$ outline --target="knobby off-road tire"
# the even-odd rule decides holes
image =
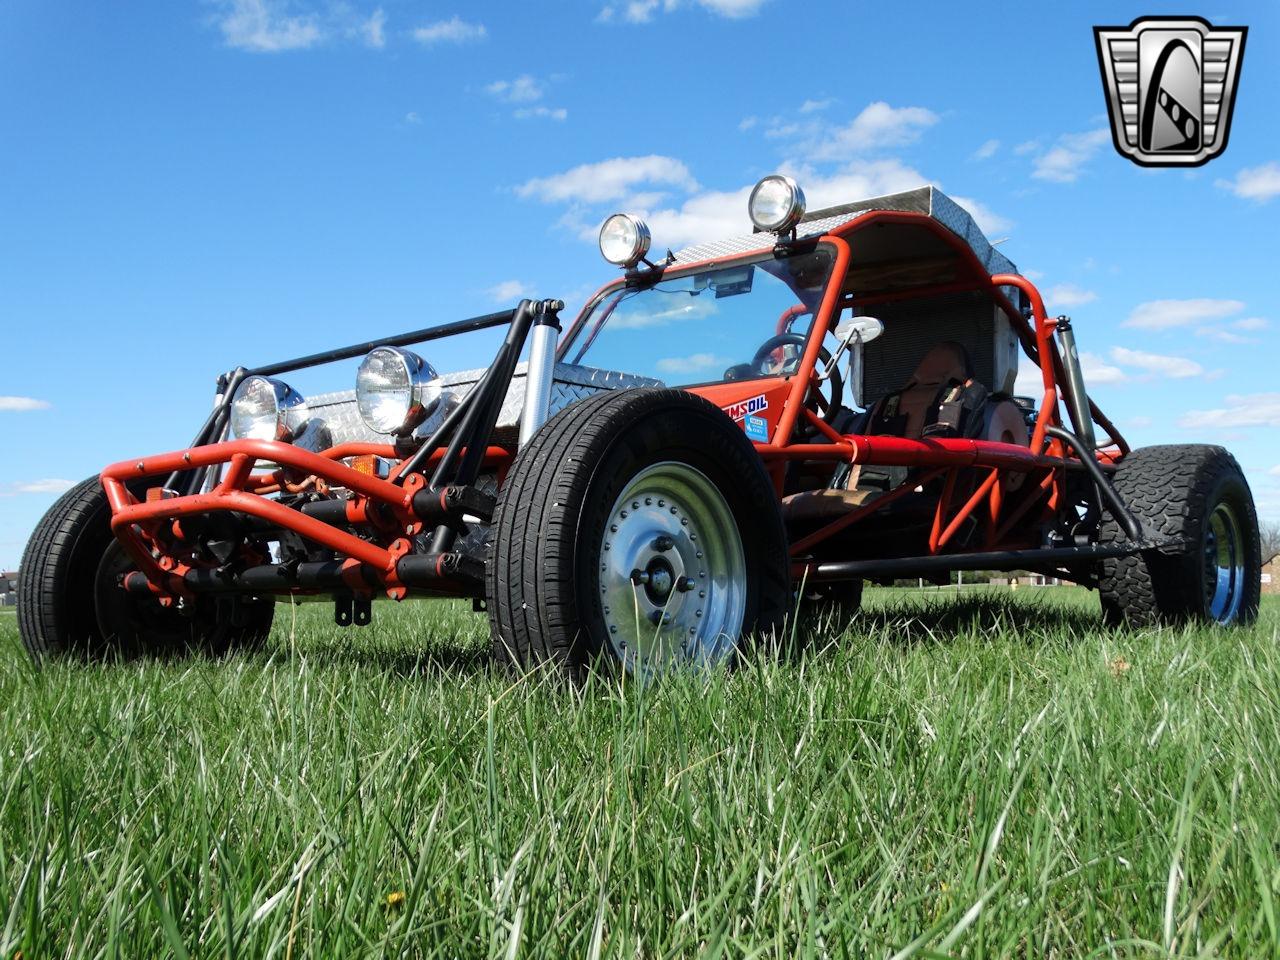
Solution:
[[[19,633],[33,659],[68,656],[91,658],[177,653],[190,648],[217,654],[262,642],[270,630],[274,605],[268,600],[251,600],[240,603],[233,618],[230,606],[209,600],[198,601],[188,617],[151,599],[128,594],[117,585],[117,575],[130,567],[126,555],[110,531],[110,507],[97,477],[80,482],[57,500],[38,524],[25,549],[19,570],[18,599]]]
[[[1193,622],[1250,623],[1257,617],[1260,589],[1260,541],[1253,497],[1235,457],[1221,447],[1204,445],[1167,445],[1136,449],[1123,460],[1113,479],[1116,490],[1133,512],[1153,534],[1183,538],[1189,547],[1182,553],[1153,551],[1102,561],[1099,586],[1103,615],[1109,624],[1139,626]],[[1121,543],[1128,538],[1110,515],[1100,529],[1101,544]]]
[[[741,430],[710,402],[681,390],[641,389],[596,394],[561,411],[539,430],[519,454],[499,494],[488,566],[487,598],[496,659],[521,670],[551,660],[576,677],[591,664],[647,672],[689,662],[704,664],[731,660],[741,636],[777,631],[788,613],[791,594],[786,537],[773,488],[760,459]]]

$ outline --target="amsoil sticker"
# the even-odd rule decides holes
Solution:
[[[752,440],[764,443],[768,443],[768,421],[762,417],[747,415],[743,420],[744,431],[747,437]]]
[[[729,405],[722,408],[734,421],[742,420],[750,415],[757,414],[767,409],[769,405],[766,395],[762,394]]]

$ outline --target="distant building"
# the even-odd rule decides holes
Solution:
[[[18,571],[0,571],[0,606],[11,606],[16,605]]]
[[[1261,570],[1261,594],[1280,594],[1280,553],[1276,553],[1264,561]]]

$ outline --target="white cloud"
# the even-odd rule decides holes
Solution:
[[[1060,307],[1065,308],[1077,306],[1092,302],[1097,299],[1097,294],[1072,283],[1063,283],[1052,287],[1045,293],[1045,301],[1048,306],[1054,308]]]
[[[12,490],[16,493],[41,494],[61,494],[75,485],[75,481],[56,478],[50,478],[14,484]]]
[[[1127,327],[1156,330],[1187,326],[1225,317],[1242,310],[1245,305],[1242,301],[1227,299],[1196,298],[1179,300],[1171,299],[1148,301],[1138,305],[1122,325]]]
[[[669,13],[689,4],[683,0],[630,0],[624,3],[608,4],[602,8],[597,18],[600,22],[612,22],[618,19],[631,23],[646,23],[651,21],[657,12]],[[732,19],[739,19],[755,15],[768,0],[691,0],[698,6],[715,14]]]
[[[1032,176],[1037,179],[1063,183],[1069,183],[1077,180],[1084,166],[1110,138],[1110,132],[1103,128],[1083,133],[1061,135],[1052,147],[1034,158]]]
[[[799,113],[803,114],[807,114],[824,111],[835,101],[829,98],[820,100],[808,99],[803,102],[799,108]]]
[[[1230,395],[1226,397],[1224,407],[1191,412],[1179,418],[1177,425],[1188,428],[1199,428],[1231,429],[1247,427],[1280,427],[1280,393],[1269,392],[1246,395]]]
[[[744,118],[739,122],[738,126],[739,132],[746,132],[756,126],[759,121],[757,116],[749,116]]]
[[[755,15],[768,0],[697,0],[700,6],[722,16],[730,18],[742,18]]]
[[[1079,354],[1085,383],[1090,388],[1103,385],[1115,385],[1125,383],[1130,379],[1124,370],[1107,362],[1104,358],[1092,353],[1086,352]],[[1040,369],[1024,356],[1020,360],[1014,391],[1017,395],[1039,397],[1043,391],[1043,384]]]
[[[1091,353],[1085,352],[1080,355],[1082,371],[1087,384],[1116,384],[1124,382],[1128,379],[1128,375],[1120,368],[1107,363],[1103,358]]]
[[[0,411],[9,412],[20,412],[49,409],[51,405],[48,401],[22,396],[0,396]]]
[[[361,26],[360,31],[367,46],[377,49],[383,48],[386,42],[385,33],[386,16],[384,10],[379,6]]]
[[[1259,338],[1246,335],[1238,331],[1255,332],[1267,329],[1270,325],[1267,319],[1260,317],[1247,317],[1231,321],[1225,324],[1217,324],[1201,326],[1195,332],[1197,336],[1210,338],[1223,342],[1235,344],[1257,343]]]
[[[545,91],[543,85],[533,76],[526,74],[509,81],[505,80],[499,80],[489,84],[484,88],[486,93],[506,102],[515,103],[530,103],[541,99]]]
[[[1271,467],[1268,473],[1273,476],[1280,477],[1280,465]]]
[[[226,43],[233,47],[254,52],[278,52],[312,47],[323,39],[323,32],[316,17],[312,15],[290,15],[285,12],[286,4],[277,0],[230,0],[224,6],[224,12],[218,22]]]
[[[1180,379],[1198,376],[1204,373],[1203,367],[1198,363],[1187,358],[1157,354],[1120,347],[1113,347],[1109,354],[1115,362],[1167,378]]]
[[[993,157],[999,149],[1001,142],[997,139],[988,139],[976,150],[972,156],[976,160],[984,160]]]
[[[455,15],[448,20],[440,21],[416,28],[413,32],[414,39],[425,46],[441,43],[449,43],[460,44],[484,39],[487,35],[487,29],[483,24],[467,22]]]
[[[568,114],[567,109],[562,107],[552,108],[541,104],[533,107],[519,109],[513,112],[513,116],[518,119],[543,118],[559,121],[566,121]]]
[[[916,141],[923,131],[939,121],[938,115],[923,107],[913,106],[895,108],[882,100],[868,104],[848,125],[824,132],[804,149],[806,156],[815,160],[837,160],[859,155],[878,149],[904,145]]]
[[[532,296],[533,292],[532,288],[521,281],[513,279],[500,282],[491,287],[486,291],[493,300],[499,302],[509,302]]]
[[[422,121],[420,115],[414,111],[410,111],[405,116],[405,122],[411,124],[416,125],[421,124]]]
[[[1021,156],[1038,151],[1041,147],[1041,142],[1038,140],[1029,140],[1018,143],[1013,149],[1015,155]]]
[[[1228,190],[1238,197],[1261,203],[1264,203],[1280,195],[1280,163],[1271,162],[1255,167],[1240,170],[1232,180],[1222,179],[1215,181],[1216,186]]]
[[[709,353],[697,353],[683,357],[660,358],[656,363],[656,368],[663,373],[678,374],[692,374],[716,368],[722,369],[728,366],[732,361]]]
[[[532,179],[517,187],[515,192],[521,197],[538,199],[547,202],[599,203],[621,199],[640,184],[656,184],[675,187],[690,193],[699,187],[685,164],[668,156],[651,155],[642,157],[616,158],[595,163],[583,164],[557,175]]]

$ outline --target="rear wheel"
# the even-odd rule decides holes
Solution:
[[[270,631],[274,607],[271,601],[246,598],[220,604],[210,598],[197,600],[183,609],[162,606],[155,598],[128,593],[119,586],[119,577],[134,567],[127,554],[110,531],[110,507],[97,477],[82,481],[58,499],[38,525],[26,547],[19,572],[18,603],[19,630],[26,648],[34,659],[72,655],[93,658],[169,653],[195,648],[216,653],[261,642]]]
[[[488,572],[488,602],[496,657],[524,668],[551,659],[575,673],[595,660],[648,674],[683,664],[709,665],[731,659],[742,635],[773,630],[787,613],[790,589],[785,536],[773,488],[757,454],[740,429],[712,404],[684,391],[632,390],[598,395],[568,407],[545,425],[520,453],[499,495]]]
[[[1254,503],[1246,480],[1234,457],[1221,447],[1200,445],[1171,445],[1136,449],[1121,464],[1114,478],[1115,487],[1130,509],[1155,534],[1178,538],[1185,547],[1181,552],[1151,550],[1138,555],[1102,561],[1099,587],[1104,615],[1109,623],[1141,626],[1158,623],[1207,622],[1223,624],[1250,623],[1257,617],[1260,589],[1260,540]],[[1108,517],[1099,535],[1102,543],[1119,543],[1127,539],[1117,523]]]

